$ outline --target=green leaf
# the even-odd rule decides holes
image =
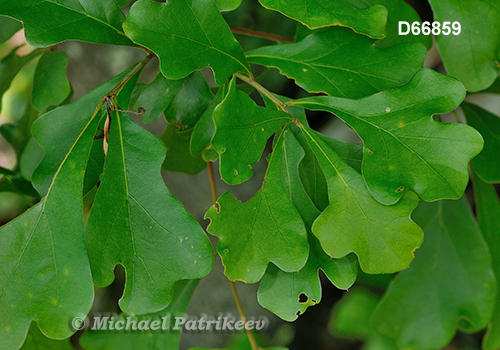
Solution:
[[[88,122],[89,118],[96,112],[95,110],[101,99],[105,95],[110,91],[130,72],[131,67],[71,104],[61,106],[46,113],[33,124],[33,133],[38,143],[42,145],[45,151],[45,156],[43,161],[33,175],[33,185],[42,196],[46,193],[56,169],[72,146],[75,139]]]
[[[12,175],[14,174],[13,171],[0,166],[0,174],[3,175]]]
[[[335,306],[335,309],[331,319],[330,327],[336,335],[358,339],[367,339],[373,332],[370,327],[369,322],[371,315],[375,309],[380,299],[379,296],[362,288],[356,287],[350,290],[344,296]]]
[[[496,183],[500,182],[500,160],[498,156],[500,149],[500,118],[475,105],[464,102],[462,104],[462,108],[466,116],[468,124],[470,125],[480,132],[484,140],[484,148],[472,161],[475,170],[482,180],[491,183]]]
[[[202,158],[203,158],[205,162],[214,162],[218,159],[219,155],[218,155],[217,151],[214,150],[212,146],[209,146],[209,147],[202,151]]]
[[[213,252],[209,240],[199,225],[176,198],[170,192],[165,185],[161,176],[160,168],[165,156],[165,147],[159,139],[142,128],[123,113],[113,113],[109,142],[109,149],[105,160],[103,176],[86,225],[86,244],[94,281],[98,286],[108,286],[114,279],[113,271],[117,263],[123,264],[126,271],[126,279],[124,295],[119,302],[120,307],[126,314],[141,314],[158,311],[166,307],[172,299],[173,284],[177,281],[183,279],[201,278],[210,272],[213,262]]]
[[[85,197],[96,185],[97,186],[103,171],[104,161],[103,142],[99,141],[94,143],[90,152],[90,155],[88,159],[84,181],[83,193]],[[104,133],[103,131],[106,118],[106,112],[103,108],[101,120],[95,139],[100,137],[99,136],[102,132],[102,137],[104,137]]]
[[[239,280],[249,283],[255,283],[261,279],[270,261],[285,272],[295,272],[300,270],[306,262],[309,250],[306,230],[300,216],[288,198],[281,181],[281,163],[283,151],[282,144],[284,137],[282,132],[272,154],[268,157],[269,165],[263,186],[248,202],[242,203],[233,198],[228,191],[218,198],[217,205],[212,206],[204,216],[212,221],[207,229],[209,233],[220,238],[217,249],[225,267],[225,275],[231,280]]]
[[[127,6],[131,1],[132,0],[117,0],[118,5],[122,8],[123,7]]]
[[[214,110],[222,101],[227,91],[227,86],[223,85],[218,91],[216,95],[211,102],[199,119],[194,128],[190,142],[190,151],[191,155],[195,156],[201,153],[210,146],[213,136],[215,132],[215,124],[213,120],[212,115]]]
[[[476,168],[474,166],[473,178],[476,208],[476,212],[480,229],[487,244],[492,257],[492,265],[496,278],[498,287],[500,279],[500,201],[493,186],[483,182],[476,172]],[[492,350],[500,348],[500,300],[497,296],[496,304],[487,334],[483,340],[483,348],[487,350]],[[496,292],[500,291],[499,287]]]
[[[495,79],[495,80],[492,85],[491,85],[486,89],[481,92],[488,93],[500,94],[500,78]]]
[[[71,0],[48,0],[44,1],[34,0],[14,0],[0,3],[0,14],[13,17],[23,22],[25,30],[26,40],[34,47],[45,47],[69,40],[76,40],[99,44],[126,45],[135,46],[124,34],[122,28],[122,23],[125,17],[115,0],[103,0],[96,3],[90,0],[75,1]]]
[[[372,325],[377,332],[395,340],[399,349],[437,349],[446,345],[453,337],[458,327],[469,332],[477,331],[485,327],[490,319],[495,301],[496,287],[489,253],[466,199],[456,201],[442,201],[431,203],[421,203],[414,213],[415,220],[425,231],[425,240],[422,246],[416,253],[416,258],[409,269],[400,273],[392,282],[372,318]]]
[[[20,158],[19,165],[21,175],[27,180],[31,182],[32,175],[35,170],[39,165],[43,159],[45,153],[42,147],[37,143],[32,136],[27,143]]]
[[[293,120],[291,116],[282,111],[272,110],[258,106],[247,94],[236,89],[235,78],[233,78],[229,87],[229,91],[224,99],[215,109],[212,116],[217,129],[212,140],[213,147],[220,154],[220,173],[223,180],[229,184],[236,185],[248,180],[253,174],[252,166],[259,160],[264,149],[267,139],[281,126]]]
[[[329,26],[342,26],[351,28],[356,32],[367,35],[374,38],[383,38],[385,35],[385,28],[387,17],[387,10],[381,5],[369,6],[360,5],[360,1],[348,0],[341,0],[333,2],[329,0],[307,0],[300,3],[293,0],[259,0],[262,5],[269,9],[278,11],[289,17],[302,23],[312,29]]]
[[[32,99],[33,106],[40,111],[52,105],[57,105],[63,101],[69,94],[71,89],[70,84],[66,75],[66,68],[68,61],[68,55],[62,51],[55,52],[49,51],[45,51],[39,61],[35,72],[33,84]]]
[[[299,272],[284,272],[273,264],[269,265],[267,270],[260,283],[258,293],[258,300],[260,305],[271,311],[286,321],[292,322],[297,319],[299,315],[303,314],[308,307],[316,305],[321,301],[322,293],[320,280],[318,274],[320,269],[323,271],[332,283],[341,289],[347,289],[355,282],[357,273],[357,259],[351,255],[343,259],[333,259],[324,252],[316,238],[308,234],[310,247],[310,251],[308,259],[304,267]]]
[[[71,318],[85,316],[92,306],[93,292],[92,280],[84,244],[82,206],[82,189],[86,163],[98,121],[95,117],[86,116],[86,122],[73,137],[70,147],[65,149],[63,157],[52,173],[53,177],[47,187],[46,194],[42,201],[22,215],[0,229],[0,309],[3,310],[0,320],[0,339],[7,348],[19,348],[22,344],[32,320],[36,320],[43,333],[49,337],[62,339],[70,336],[76,330],[71,327]],[[55,124],[54,115],[45,115],[42,119],[49,125]]]
[[[11,348],[19,348],[25,338],[30,322],[35,319],[43,333],[52,338],[66,338],[76,331],[71,325],[71,320],[75,317],[84,317],[91,308],[93,296],[92,278],[84,242],[84,233],[82,199],[83,182],[88,159],[101,114],[95,108],[102,96],[113,88],[130,70],[127,70],[95,90],[75,103],[55,109],[39,118],[32,126],[33,135],[45,150],[45,158],[35,173],[37,190],[46,196],[38,204],[19,217],[0,229],[0,308],[5,311],[0,321],[0,339]],[[130,90],[126,84],[123,90]],[[92,114],[89,110],[96,110]]]
[[[32,323],[24,343],[20,350],[72,350],[74,349],[69,339],[61,340],[56,340],[48,338],[43,335],[35,323]]]
[[[0,192],[12,192],[12,193],[22,197],[25,202],[29,204],[27,209],[37,203],[40,199],[39,195],[32,186],[30,182],[24,178],[22,176],[19,172],[14,172],[11,174],[7,174],[0,179]],[[8,202],[4,202],[4,206],[1,211],[7,211],[9,206],[8,207]],[[23,212],[24,210],[19,212],[11,218],[13,218]],[[7,221],[0,221],[2,225]],[[8,169],[5,169],[4,172],[8,172]]]
[[[410,215],[418,202],[418,197],[412,192],[407,192],[397,204],[392,206],[386,206],[376,201],[369,192],[360,174],[350,167],[309,128],[301,127],[323,170],[328,185],[329,205],[314,222],[312,226],[312,231],[319,240],[326,253],[334,258],[341,258],[352,252],[356,253],[359,259],[361,269],[367,273],[392,273],[407,268],[414,257],[413,253],[421,244],[423,237],[421,229],[410,219]]]
[[[27,63],[31,61],[38,56],[43,53],[43,50],[37,50],[33,51],[29,54],[24,56],[18,56],[16,53],[18,47],[12,49],[8,55],[2,58],[0,62],[0,112],[2,109],[2,97],[4,93],[8,90],[13,80],[19,72]]]
[[[28,199],[23,194],[10,191],[8,187],[13,186],[9,178],[5,176],[0,182],[0,225],[7,223],[13,219],[17,216],[20,215],[32,206]]]
[[[295,106],[287,106],[287,112],[298,120],[298,121],[304,125],[309,126],[306,114],[304,108]],[[266,107],[273,110],[278,110],[278,106],[267,96],[261,92],[260,95],[262,98]],[[279,95],[273,93],[272,95],[282,102],[287,103],[295,100],[294,99]],[[244,91],[248,93],[246,94],[251,94],[252,91]],[[248,87],[252,85],[247,84]],[[237,88],[241,90],[239,86]]]
[[[23,28],[22,23],[12,18],[3,16],[0,16],[0,28],[2,28],[2,31],[0,33],[0,44],[2,44],[9,39],[17,32]]]
[[[303,158],[299,164],[299,175],[303,188],[314,205],[321,213],[328,205],[328,196],[327,183],[324,174],[318,161],[304,135],[299,128],[291,127],[291,129],[295,137],[303,149],[305,153]],[[315,218],[310,222],[305,221],[310,227]]]
[[[23,115],[16,124],[7,123],[0,126],[0,132],[5,138],[13,147],[15,151],[18,158],[20,157],[31,136],[31,127],[33,123],[39,116],[39,112],[33,108],[32,104],[28,100]]]
[[[199,72],[194,72],[184,80],[175,93],[164,113],[166,120],[172,123],[177,123],[181,126],[183,130],[192,129],[199,119],[209,106],[213,96],[203,75]]]
[[[497,29],[500,25],[500,5],[495,1],[470,0],[465,2],[458,0],[429,0],[434,14],[434,21],[438,21],[442,24],[446,21],[459,22],[461,26],[460,35],[438,35],[434,37],[447,72],[461,81],[469,91],[474,92],[482,90],[490,86],[498,76],[499,70],[497,65],[500,60],[500,54],[498,50],[500,43],[500,33]]]
[[[384,91],[368,97],[357,100],[351,100],[332,97],[314,97],[297,100],[294,104],[313,110],[324,110],[335,114],[356,131],[364,143],[364,155],[362,167],[363,176],[372,195],[380,202],[387,205],[395,204],[408,188],[416,192],[426,201],[434,201],[441,198],[460,199],[468,182],[467,164],[482,148],[483,142],[480,134],[467,125],[435,122],[431,115],[449,112],[458,106],[466,94],[461,82],[428,69],[422,69],[403,87]]]
[[[287,194],[299,213],[307,228],[311,228],[314,221],[321,213],[316,204],[317,197],[311,198],[307,193],[304,187],[300,174],[300,164],[304,161],[306,153],[295,137],[293,131],[286,131],[284,135],[285,139],[282,144],[283,150],[283,157],[281,167],[281,180]],[[326,180],[325,182],[325,193],[326,191]],[[299,134],[300,129],[295,134]],[[291,126],[295,129],[299,128]]]
[[[212,348],[203,348],[197,347],[195,348],[191,348],[188,350],[243,350],[240,348],[223,348],[225,349],[219,348],[218,349]],[[265,348],[261,350],[288,350],[288,348],[280,347],[271,347],[269,348]]]
[[[364,350],[397,350],[395,344],[390,340],[373,331],[370,325],[370,318],[381,297],[362,288],[352,288],[349,292],[344,294],[343,298],[336,304],[329,327],[336,337],[360,339],[365,341],[362,348]]]
[[[361,173],[363,153],[363,145],[359,143],[352,143],[341,141],[331,137],[322,134],[318,134],[319,137],[348,165],[354,169],[358,172]]]
[[[321,268],[331,282],[340,289],[347,289],[355,282],[358,268],[356,258],[351,255],[339,260],[330,258],[323,250],[317,240],[312,234],[307,234],[310,247],[309,257],[304,267],[299,272],[284,272],[271,263],[260,283],[258,294],[259,303],[286,321],[293,321],[309,307],[321,302],[322,293],[318,273]],[[299,177],[299,164],[303,158],[305,153],[291,132],[287,130],[284,135],[285,139],[281,144],[283,154],[281,176],[284,187],[290,199],[309,230],[313,222],[320,213],[309,198],[304,190]]]
[[[418,35],[399,35],[398,23],[401,21],[405,21],[411,24],[414,22],[421,22],[420,18],[416,11],[406,2],[403,0],[367,0],[366,3],[373,5],[383,5],[388,11],[386,30],[386,37],[377,41],[375,45],[382,49],[389,47],[396,44],[414,42],[422,43],[428,49],[430,49],[432,45],[432,35],[425,35],[421,33]]]
[[[238,8],[243,0],[214,0],[215,3],[219,11],[223,12],[232,11]]]
[[[383,51],[374,45],[375,41],[365,36],[359,35],[346,28],[331,28],[325,31],[316,32],[296,43],[281,44],[258,48],[247,53],[247,58],[250,62],[277,68],[288,77],[294,79],[299,86],[310,92],[323,92],[333,96],[352,98],[357,98],[373,94],[380,91],[406,84],[422,66],[426,55],[426,49],[419,43],[407,43],[393,46]]]
[[[175,321],[175,317],[180,317],[185,314],[192,296],[199,280],[183,280],[175,284],[174,289],[174,297],[171,303],[166,309],[156,313],[138,317],[129,318],[136,321],[137,326],[141,320],[147,323],[149,327],[159,327],[158,330],[137,331],[129,330],[118,331],[92,330],[85,333],[81,338],[81,343],[86,350],[134,350],[138,349],[153,350],[161,350],[178,349],[181,333],[181,331],[172,329]],[[122,321],[126,324],[128,318],[125,314],[121,314],[114,319],[114,323]],[[169,329],[163,330],[164,326]],[[155,325],[151,324],[156,321]]]
[[[162,166],[163,170],[186,173],[187,174],[196,174],[203,170],[207,165],[200,153],[193,157],[189,151],[189,146],[193,133],[193,129],[185,131],[181,131],[177,125],[172,124],[168,124],[166,129],[161,137],[162,141],[165,143],[167,150],[167,154]]]
[[[231,74],[240,71],[251,73],[249,67],[241,47],[234,37],[213,1],[176,0],[165,3],[160,3],[149,0],[140,0],[133,5],[123,26],[126,34],[136,43],[146,47],[156,53],[159,58],[161,72],[169,79],[182,79],[192,72],[208,66],[213,70],[217,84],[222,85]]]
[[[183,80],[168,80],[160,73],[158,73],[154,80],[149,83],[142,83],[138,84],[132,96],[129,108],[136,110],[140,107],[144,108],[145,112],[141,117],[143,122],[147,124],[151,123],[157,120],[162,114],[174,97],[179,88],[183,84]]]

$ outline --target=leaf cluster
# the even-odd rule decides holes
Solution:
[[[201,226],[165,185],[160,170],[196,174],[218,163],[220,178],[229,185],[241,185],[253,177],[255,164],[266,155],[267,167],[261,188],[246,202],[212,188],[215,203],[206,210],[207,232],[217,238],[216,249],[228,280],[259,283],[258,303],[284,320],[293,321],[322,299],[321,275],[340,290],[355,290],[335,306],[332,334],[366,340],[366,348],[433,349],[448,345],[458,330],[469,333],[488,328],[481,345],[488,350],[500,348],[500,306],[497,293],[500,270],[500,201],[493,185],[500,182],[500,117],[464,99],[474,92],[498,93],[500,6],[488,1],[429,0],[436,21],[458,20],[462,26],[461,36],[436,36],[436,43],[447,75],[422,66],[431,46],[430,36],[397,36],[397,21],[421,21],[418,13],[402,0],[334,1],[260,0],[260,10],[294,26],[295,38],[228,26],[232,14],[246,9],[241,0],[197,0],[135,1],[125,16],[123,8],[129,1],[14,0],[0,3],[1,44],[22,27],[32,51],[22,56],[14,46],[0,60],[0,96],[6,94],[20,72],[33,67],[22,115],[0,126],[0,133],[14,147],[16,166],[0,169],[0,194],[17,195],[28,209],[0,228],[0,342],[4,349],[72,348],[66,339],[77,331],[71,320],[87,317],[94,301],[94,286],[107,287],[115,280],[115,266],[125,267],[125,287],[119,303],[121,320],[130,315],[158,318],[174,313],[185,313],[199,279],[211,273],[214,261],[213,246]],[[144,49],[145,58],[74,102],[66,70],[69,56],[55,45],[71,40]],[[80,338],[85,349],[178,349],[180,333],[102,333],[90,330]],[[360,143],[345,142],[317,131],[309,116],[315,111],[336,117],[359,135]],[[284,96],[272,91],[264,69],[272,69],[301,93]],[[155,56],[159,62],[157,75],[151,82],[138,82],[142,70]],[[370,275],[397,274],[380,289],[370,289]],[[163,117],[168,125],[158,138],[143,127]],[[464,196],[471,175],[476,216]],[[250,349],[258,349],[253,335],[249,333]],[[248,34],[261,41],[247,41],[238,34]],[[458,122],[443,122],[451,112]]]

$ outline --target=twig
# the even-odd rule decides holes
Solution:
[[[260,84],[251,78],[244,75],[240,73],[235,73],[234,75],[241,80],[247,83],[263,94],[271,100],[278,108],[279,109],[287,113],[289,113],[286,108],[286,105],[272,94],[272,93]]]
[[[286,37],[274,34],[256,31],[250,29],[240,28],[235,28],[231,27],[231,32],[236,34],[240,34],[249,36],[258,37],[274,41],[278,43],[279,44],[284,42],[287,43],[293,43],[296,41],[292,38]]]
[[[236,287],[235,283],[232,281],[230,281],[232,290],[241,318],[245,325],[246,325],[247,321],[247,319],[240,300],[239,297]],[[254,336],[251,330],[250,330],[245,327],[248,338],[252,348],[252,350],[259,350],[259,348],[256,341]]]
[[[207,163],[207,164],[210,182],[212,198],[214,206],[215,205],[217,204],[217,192],[214,174],[212,161]]]
[[[214,205],[218,206],[216,202],[217,200],[217,192],[212,162],[208,162],[207,164],[210,181],[211,188],[211,192]],[[240,314],[242,320],[246,325],[247,319],[243,308],[234,282],[229,280],[238,310]],[[261,349],[258,346],[254,336],[251,330],[245,327],[248,338],[252,348],[252,350],[257,350]]]
[[[106,124],[104,128],[104,136],[103,147],[104,155],[107,155],[108,144],[107,143],[109,136],[109,129],[111,120],[110,113],[111,110],[116,110],[121,111],[112,106],[112,100],[120,91],[132,77],[140,71],[155,55],[150,51],[147,56],[142,60],[120,81],[110,92],[103,96],[97,106],[92,118],[99,112],[105,103],[107,104],[107,115]],[[139,109],[139,114],[141,111]]]

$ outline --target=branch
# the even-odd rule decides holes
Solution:
[[[252,78],[246,76],[240,73],[235,73],[234,75],[241,80],[250,85],[270,99],[277,107],[279,109],[289,114],[289,112],[287,111],[285,103],[284,103],[277,98],[268,90]]]
[[[246,326],[247,319],[242,305],[234,282],[229,280],[238,310],[241,318]],[[213,169],[212,162],[207,162],[208,167],[208,171],[210,180],[213,203],[217,206],[217,192],[214,173]],[[246,333],[252,348],[252,350],[257,350],[261,349],[258,346],[254,336],[251,330],[245,327]]]
[[[231,27],[231,32],[236,34],[240,34],[249,36],[258,37],[274,41],[278,43],[279,44],[284,42],[289,43],[293,43],[296,41],[292,38],[286,37],[274,34],[256,31],[248,29],[242,28],[235,28]]]

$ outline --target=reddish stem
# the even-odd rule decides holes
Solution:
[[[296,41],[292,38],[286,37],[274,34],[256,31],[248,29],[242,28],[235,28],[231,27],[230,30],[231,28],[232,33],[263,38],[274,41],[278,43],[292,43]]]

